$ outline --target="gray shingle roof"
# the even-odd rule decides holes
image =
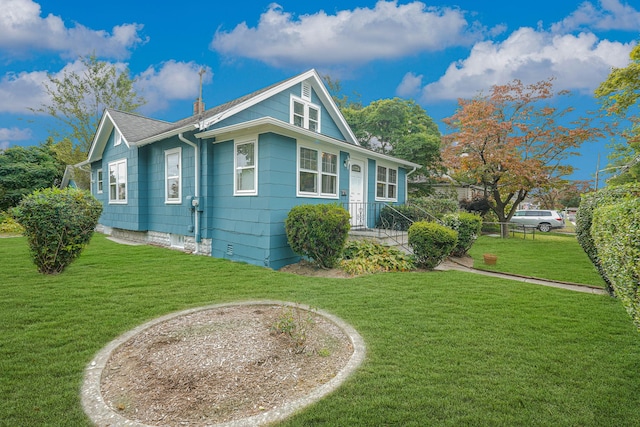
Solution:
[[[109,113],[127,141],[135,144],[146,139],[191,125],[197,125],[200,121],[205,120],[232,108],[249,100],[271,89],[297,77],[292,77],[238,98],[205,111],[202,115],[194,115],[177,121],[173,123],[149,118],[134,113],[130,113],[112,109],[108,109]]]
[[[149,118],[137,114],[110,109],[108,111],[120,131],[128,142],[134,143],[149,137],[165,132],[173,127],[172,123]]]

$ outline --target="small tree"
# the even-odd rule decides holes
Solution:
[[[285,221],[285,228],[289,244],[294,252],[299,255],[311,258],[320,268],[333,268],[339,260],[350,230],[349,213],[342,207],[336,204],[318,204],[316,205],[300,205],[292,208]]]
[[[90,240],[102,211],[102,205],[90,193],[72,188],[60,189],[54,187],[42,190],[38,190],[25,197],[17,207],[13,209],[13,214],[16,219],[25,229],[24,234],[27,238],[34,262],[41,273],[50,274],[60,273],[79,256],[83,249]]]
[[[516,80],[510,84],[494,86],[488,96],[480,95],[470,100],[459,100],[459,107],[456,113],[443,121],[453,130],[444,140],[443,160],[450,174],[460,181],[475,183],[485,188],[485,194],[502,227],[503,236],[508,237],[507,225],[520,204],[534,188],[544,190],[558,186],[562,178],[572,172],[572,167],[563,163],[570,155],[579,154],[577,150],[582,143],[603,136],[605,131],[593,125],[593,118],[588,117],[580,118],[566,126],[560,122],[572,112],[572,108],[559,109],[548,102],[557,95],[566,95],[567,92],[553,93],[551,79],[528,85]]]

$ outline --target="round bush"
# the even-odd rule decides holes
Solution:
[[[451,254],[458,257],[464,256],[472,246],[475,241],[481,232],[482,224],[482,217],[478,215],[464,212],[453,214],[444,215],[442,220],[444,225],[458,232],[458,240],[456,245]]]
[[[285,228],[289,245],[296,254],[312,259],[317,266],[324,268],[333,268],[339,260],[350,230],[350,217],[348,212],[342,207],[336,204],[317,204],[315,205],[300,205],[291,209],[285,221]]]
[[[429,269],[433,269],[445,259],[452,251],[455,247],[458,239],[458,234],[455,230],[436,223],[423,221],[414,223],[408,230],[408,241],[409,245],[413,250],[418,265]]]
[[[20,204],[13,210],[13,214],[16,219],[25,229],[24,234],[27,238],[33,260],[41,273],[51,274],[60,273],[74,260],[78,257],[85,246],[90,240],[102,211],[102,204],[87,192],[71,188],[60,189],[56,188],[49,188],[38,190],[23,198]]]

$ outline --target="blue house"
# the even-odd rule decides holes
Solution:
[[[104,110],[86,162],[91,168],[91,191],[104,205],[98,231],[123,239],[159,245],[278,269],[299,260],[288,245],[284,225],[288,213],[294,205],[320,203],[339,203],[349,209],[353,228],[374,227],[377,220],[372,205],[381,203],[402,204],[407,198],[407,176],[420,165],[371,151],[361,147],[314,69],[214,108],[204,111],[201,100],[195,102],[193,116],[172,123],[110,109]]]

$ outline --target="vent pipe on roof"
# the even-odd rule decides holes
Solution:
[[[205,105],[203,101],[202,92],[203,83],[203,79],[202,75],[206,73],[206,71],[203,67],[199,72],[200,80],[199,84],[201,85],[199,87],[200,91],[199,96],[195,101],[193,107],[193,114],[194,116],[203,114],[205,110]]]

